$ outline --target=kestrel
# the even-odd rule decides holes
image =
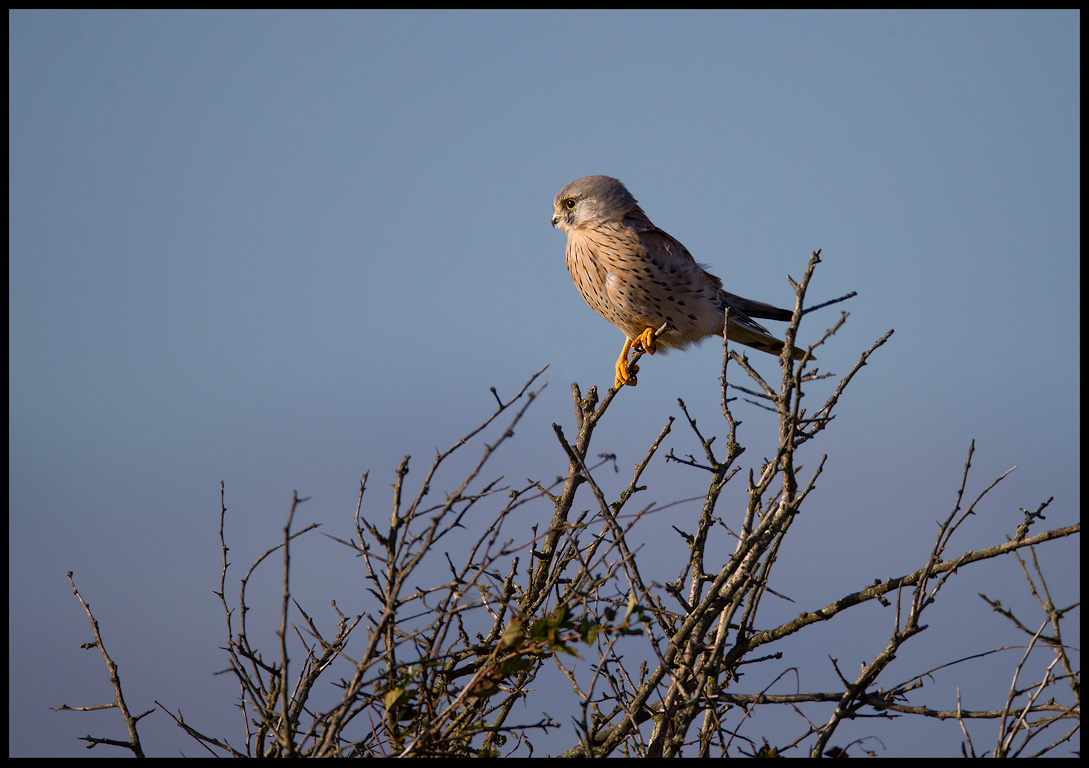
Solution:
[[[723,334],[725,308],[730,308],[728,339],[770,354],[780,355],[784,344],[751,318],[790,321],[793,312],[732,294],[722,289],[722,280],[706,271],[679,241],[653,225],[624,185],[615,178],[596,174],[573,181],[557,193],[551,225],[567,233],[566,265],[582,297],[598,314],[618,327],[627,338],[615,368],[615,387],[635,386],[635,368],[627,359],[633,344],[639,344],[645,352],[653,355],[657,347],[682,349],[710,336]],[[653,333],[667,321],[675,327],[654,341]],[[806,351],[794,348],[793,358],[801,358]]]

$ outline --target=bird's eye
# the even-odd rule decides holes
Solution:
[[[567,198],[563,203],[564,207],[568,210],[573,210],[576,206],[576,200],[572,198]]]

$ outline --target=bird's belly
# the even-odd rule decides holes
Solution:
[[[606,275],[604,289],[600,294],[607,298],[602,307],[586,299],[598,313],[618,327],[630,339],[637,338],[646,328],[657,329],[667,321],[676,329],[660,338],[660,345],[667,348],[683,348],[710,335],[721,332],[722,318],[698,289],[673,285],[649,275],[647,279],[633,280],[609,271]]]
[[[668,321],[677,329],[659,338],[659,346],[681,348],[722,331],[722,315],[705,289],[694,283],[691,276],[681,273],[662,274],[655,266],[643,261],[631,264],[612,264],[590,249],[575,248],[568,251],[567,268],[580,293],[588,305],[602,317],[619,328],[630,339],[635,339],[648,328],[656,329]]]

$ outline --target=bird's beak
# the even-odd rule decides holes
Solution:
[[[551,220],[553,228],[557,227],[560,220],[561,213],[558,209],[554,211],[554,215]]]

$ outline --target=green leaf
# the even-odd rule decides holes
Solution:
[[[504,661],[500,664],[500,668],[503,673],[508,674],[515,672],[528,670],[532,667],[533,663],[530,659],[522,656],[518,656]]]
[[[515,617],[508,624],[503,633],[500,645],[502,649],[511,649],[520,647],[525,639],[525,630],[521,618]]]
[[[392,711],[400,707],[409,701],[413,697],[411,693],[399,687],[395,687],[388,690],[384,697],[384,706],[387,712]]]

